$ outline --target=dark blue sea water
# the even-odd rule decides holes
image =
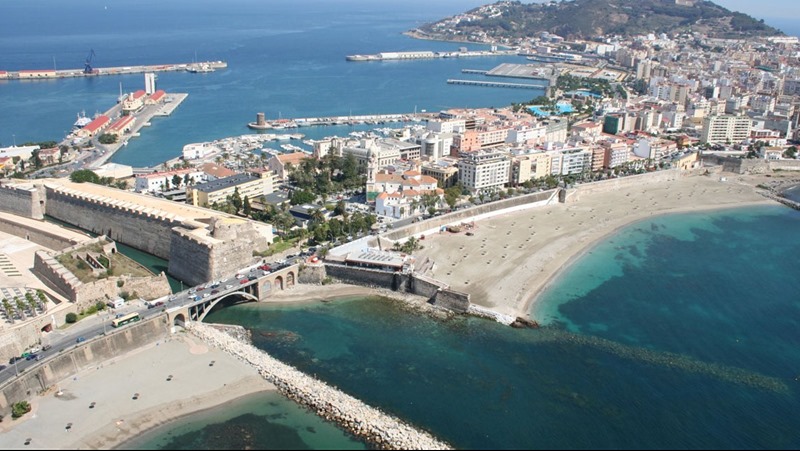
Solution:
[[[354,395],[429,430],[460,448],[596,448],[600,449],[767,448],[797,449],[800,443],[796,413],[800,407],[800,284],[795,273],[800,261],[800,243],[796,238],[800,213],[784,207],[758,207],[717,212],[668,216],[636,223],[594,247],[588,255],[569,268],[541,299],[534,313],[549,325],[541,330],[516,330],[478,319],[460,319],[442,323],[405,312],[394,303],[378,299],[357,299],[297,306],[242,305],[212,313],[207,321],[240,324],[253,330],[257,346],[307,372],[315,374]]]
[[[445,84],[448,78],[475,78],[460,71],[465,68],[489,69],[504,61],[525,62],[523,56],[358,63],[344,61],[347,54],[415,50],[457,50],[460,44],[415,40],[401,35],[404,30],[481,4],[475,0],[425,2],[420,0],[375,2],[364,0],[329,1],[325,0],[275,1],[238,0],[222,2],[199,2],[187,0],[126,2],[41,0],[3,4],[0,16],[0,70],[53,67],[54,56],[58,68],[82,68],[90,49],[95,50],[95,67],[190,62],[194,60],[227,60],[229,69],[205,74],[167,72],[158,74],[158,86],[170,92],[188,92],[190,96],[169,118],[157,118],[112,159],[117,162],[139,166],[155,164],[178,156],[184,144],[248,133],[246,126],[260,110],[270,118],[309,117],[379,113],[409,113],[418,110],[436,111],[444,108],[501,106],[534,98],[543,92],[536,90],[485,88]],[[85,110],[88,115],[107,110],[115,103],[121,82],[126,93],[143,87],[143,74],[134,75],[40,81],[0,81],[0,144],[60,138],[70,129],[78,112]],[[301,130],[311,138],[347,133],[350,129],[319,128]]]

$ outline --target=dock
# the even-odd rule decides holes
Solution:
[[[530,84],[499,82],[493,82],[477,80],[448,79],[446,83],[451,84],[487,87],[507,88],[526,89],[547,90],[548,86]]]
[[[428,121],[429,119],[438,115],[438,113],[406,113],[338,116],[301,118],[269,120],[266,121],[267,126],[265,129],[273,129],[278,130],[282,129],[315,126],[344,125],[367,124],[380,124],[390,122],[409,122]]]
[[[345,56],[347,61],[359,62],[378,61],[403,60],[415,60],[424,59],[447,58],[480,57],[487,56],[516,56],[519,54],[514,50],[499,50],[495,49],[489,50],[471,51],[463,50],[450,52],[440,51],[416,51],[394,52],[383,52],[376,54],[362,55],[358,54]]]
[[[201,63],[186,63],[159,65],[144,65],[94,68],[89,72],[85,72],[84,69],[73,69],[57,70],[53,69],[8,71],[3,79],[18,80],[56,79],[63,78],[92,77],[97,76],[131,74],[153,72],[178,71],[199,72],[208,72],[220,69],[227,68],[227,63],[223,61],[210,61]],[[199,71],[195,70],[201,65],[205,70]]]

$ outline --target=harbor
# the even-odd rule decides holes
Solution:
[[[442,58],[484,57],[487,56],[512,56],[517,55],[517,51],[511,50],[498,50],[494,45],[491,50],[487,50],[469,51],[462,47],[459,51],[443,52],[445,51],[416,51],[394,52],[383,52],[375,54],[369,54],[363,55],[359,54],[346,56],[346,61],[358,62],[381,61],[429,59]]]
[[[88,58],[84,69],[66,69],[62,70],[50,69],[44,69],[9,71],[0,71],[0,79],[21,80],[55,79],[64,78],[89,77],[109,75],[120,75],[152,72],[183,71],[194,73],[212,72],[219,69],[227,68],[227,63],[223,61],[214,61],[158,65],[145,65],[92,68]]]
[[[391,114],[355,115],[341,116],[319,117],[267,120],[263,113],[257,113],[256,121],[248,123],[249,128],[257,130],[265,130],[272,129],[279,130],[283,129],[316,126],[346,125],[367,124],[383,124],[389,122],[413,122],[426,121],[439,115],[436,113],[428,113],[422,110],[422,112]]]

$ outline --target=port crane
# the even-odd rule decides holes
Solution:
[[[93,69],[91,65],[92,60],[95,55],[96,57],[95,53],[93,49],[91,49],[89,54],[86,59],[85,63],[84,74],[91,74],[93,73]]]

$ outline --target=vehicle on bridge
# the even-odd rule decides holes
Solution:
[[[126,325],[130,323],[139,321],[141,319],[138,313],[134,312],[123,316],[119,318],[112,320],[112,326],[116,328]]]

